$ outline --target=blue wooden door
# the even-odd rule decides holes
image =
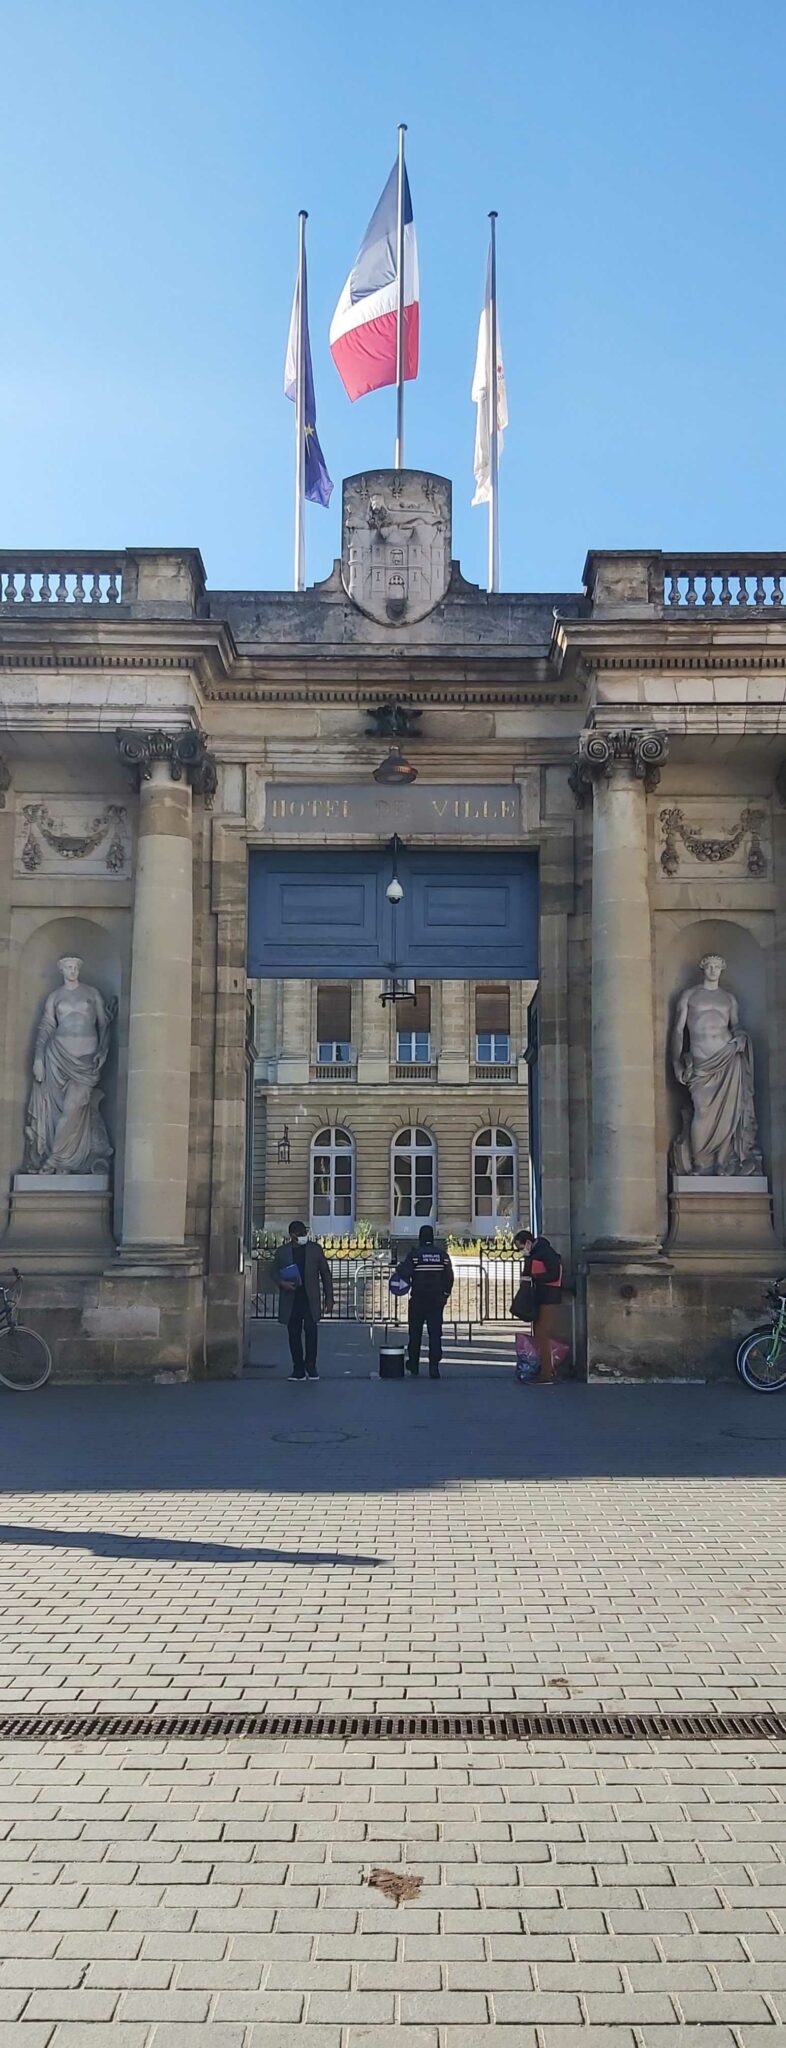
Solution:
[[[538,978],[538,855],[528,850],[515,853],[442,853],[402,851],[398,867],[404,898],[394,909],[384,894],[393,872],[390,852],[377,848],[369,852],[339,851],[269,853],[257,849],[250,854],[248,972],[254,978],[277,976],[329,979],[379,978],[393,971],[419,978]]]

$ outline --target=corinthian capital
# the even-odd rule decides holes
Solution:
[[[167,732],[161,729],[147,731],[132,729],[117,729],[116,740],[121,758],[136,774],[140,783],[151,778],[153,765],[158,762],[168,763],[172,781],[179,781],[186,778],[194,791],[203,796],[209,809],[217,786],[216,757],[208,750],[206,736],[197,727],[178,732]]]
[[[652,728],[636,727],[608,731],[591,728],[580,735],[577,755],[569,776],[569,782],[579,807],[583,807],[595,785],[601,781],[608,781],[616,767],[627,767],[634,777],[642,781],[646,792],[650,793],[657,788],[660,778],[660,765],[668,756],[668,737]]]

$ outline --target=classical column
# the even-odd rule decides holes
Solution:
[[[192,784],[210,798],[215,785],[214,768],[202,735],[191,730],[180,734],[122,732],[117,735],[121,757],[138,771],[140,782],[137,864],[133,915],[122,1251],[128,1255],[184,1255],[190,1106],[193,897],[192,848]]]
[[[646,793],[659,782],[659,763],[666,758],[667,740],[648,728],[608,732],[591,730],[581,736],[578,758],[571,779],[579,803],[592,791],[593,805],[591,1043],[593,1248],[600,1255],[656,1255],[659,1250],[656,1197],[655,1097],[651,935],[647,866]]]

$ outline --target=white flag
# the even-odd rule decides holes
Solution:
[[[474,460],[476,487],[472,505],[488,503],[491,494],[490,451],[491,408],[489,397],[492,381],[490,360],[491,346],[491,257],[489,253],[485,301],[480,317],[476,360],[471,397],[477,408]],[[502,454],[504,429],[508,426],[508,414],[498,312],[497,311],[496,418],[498,438],[498,455]]]

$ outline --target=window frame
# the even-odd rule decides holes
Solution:
[[[310,1227],[314,1236],[351,1236],[356,1220],[356,1150],[354,1136],[344,1123],[331,1126],[324,1126],[312,1137],[309,1153],[309,1213]],[[317,1198],[315,1183],[315,1163],[318,1156],[328,1158],[329,1199],[330,1205],[328,1212],[318,1214],[315,1205]],[[339,1213],[336,1208],[336,1168],[338,1160],[349,1162],[350,1178],[349,1213]],[[339,1133],[345,1142],[338,1143]]]
[[[436,1224],[438,1193],[438,1151],[436,1137],[425,1125],[403,1126],[393,1135],[390,1148],[390,1199],[391,1233],[399,1237],[416,1236],[423,1223]],[[409,1199],[412,1205],[412,1215],[403,1215],[396,1213],[396,1159],[408,1160],[409,1164]],[[430,1205],[428,1211],[417,1212],[417,1159],[431,1161],[431,1182]],[[428,1143],[418,1143],[418,1132],[425,1132]]]
[[[397,1029],[396,1038],[396,1063],[400,1065],[432,1065],[432,1042],[431,1031]],[[415,1044],[416,1040],[423,1040],[425,1050],[417,1050]],[[411,1041],[410,1050],[405,1050],[404,1045],[407,1040]]]
[[[477,1065],[494,1065],[507,1066],[511,1064],[511,1032],[476,1032],[475,1045],[475,1061]],[[491,1049],[488,1053],[481,1050],[481,1043],[484,1039],[488,1041]],[[500,1049],[504,1041],[505,1050]]]
[[[478,1237],[493,1238],[502,1230],[514,1227],[517,1215],[519,1168],[519,1149],[516,1134],[503,1124],[486,1126],[473,1137],[471,1164],[472,1221],[474,1234]],[[498,1165],[502,1159],[512,1163],[512,1197],[510,1213],[506,1216],[499,1211],[499,1180]],[[481,1216],[478,1212],[477,1187],[478,1166],[481,1159],[486,1162],[484,1177],[490,1179],[492,1192],[492,1210],[489,1216]],[[490,1144],[481,1143],[488,1130],[490,1134]],[[499,1144],[500,1135],[504,1136],[506,1143]]]
[[[351,1049],[352,1033],[353,990],[351,981],[334,982],[317,980],[314,986],[313,1041],[317,1048],[318,1060],[320,1044],[329,1045],[345,1045]],[[320,1033],[320,1000],[324,992],[325,999],[334,1001],[340,992],[346,1003],[347,1032],[329,1033]]]

